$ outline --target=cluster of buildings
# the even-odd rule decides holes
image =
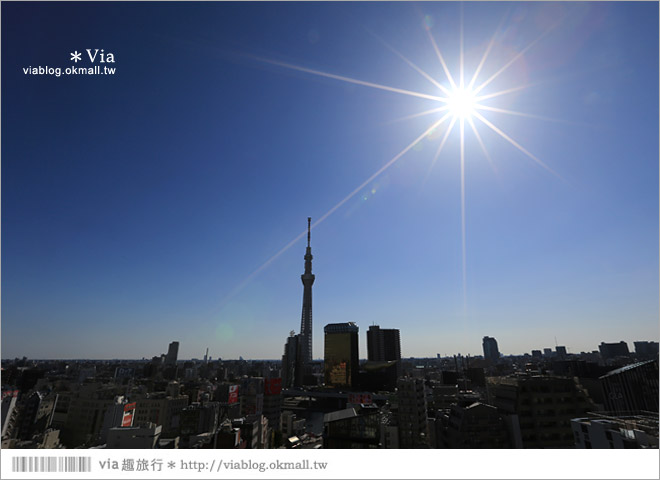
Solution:
[[[631,354],[626,343],[601,343],[598,350],[574,354],[559,346],[516,356],[502,356],[496,338],[482,337],[483,356],[472,357],[402,358],[400,330],[371,325],[367,332],[367,358],[360,359],[358,325],[352,322],[325,324],[323,361],[312,360],[312,286],[311,219],[308,220],[300,333],[290,332],[281,361],[212,360],[207,351],[202,360],[178,360],[179,342],[169,343],[167,353],[137,361],[31,361],[26,358],[2,362],[2,448],[418,448],[658,448],[658,342],[635,342],[635,352]]]

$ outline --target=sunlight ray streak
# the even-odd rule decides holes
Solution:
[[[421,185],[425,185],[426,182],[446,142],[453,128],[456,121],[456,117],[454,115],[442,139],[434,157],[430,165],[426,175]],[[451,115],[448,113],[442,117],[441,120],[443,122]]]
[[[498,171],[491,157],[484,144],[473,120],[471,117],[468,117],[468,121],[482,150],[493,170],[497,175]]]
[[[466,224],[465,201],[465,157],[464,124],[464,119],[460,118],[460,156],[461,178],[461,218],[462,240],[462,269],[463,303],[464,314],[467,314],[467,292],[466,269]]]
[[[451,106],[446,105],[444,106],[428,110],[402,117],[386,122],[388,124],[399,122],[431,114],[448,110]]]
[[[442,66],[443,70],[449,81],[453,89],[457,88],[456,84],[452,76],[442,55],[429,29],[427,27],[427,33],[430,40],[440,62]]]
[[[532,86],[536,85],[536,83],[531,83],[522,85],[497,92],[485,95],[475,97],[475,102],[477,102],[507,94],[526,89]]]
[[[258,57],[252,57],[255,59],[264,63],[268,63],[274,65],[319,76],[333,79],[364,86],[407,95],[422,98],[443,102],[447,102],[446,98],[421,93],[374,83],[334,74],[329,73],[279,61]]]
[[[538,37],[527,46],[502,67],[494,74],[490,77],[478,87],[474,91],[475,95],[484,88],[502,73],[506,70],[515,62],[520,58],[538,42],[550,32],[557,25],[554,25],[547,29]]]
[[[368,32],[378,40],[388,49],[400,58],[412,68],[433,84],[435,86],[444,92],[445,94],[450,95],[451,93],[449,89],[448,89],[411,61],[401,53],[393,47],[383,39],[374,33],[368,30]]]
[[[316,227],[326,219],[361,190],[377,177],[396,162],[406,153],[434,129],[441,124],[448,115],[447,114],[433,124],[419,136],[361,184],[313,223],[310,228]],[[222,304],[224,304],[246,286],[253,279],[308,233],[306,229],[297,236],[266,261],[249,275],[223,299]]]
[[[526,155],[543,168],[563,181],[568,183],[563,177],[549,167],[543,162],[523,147],[501,130],[476,111],[472,113],[475,117],[479,119],[485,124]]]
[[[459,83],[461,91],[464,87],[464,17],[463,2],[460,5],[460,36],[459,43],[460,47],[459,62],[459,71],[460,79]]]
[[[366,186],[388,168],[397,161],[427,135],[444,121],[444,120],[448,115],[448,113],[439,120],[434,123],[418,137],[406,147],[402,150],[384,165],[339,202],[312,224],[312,227],[318,225]]]
[[[502,26],[506,17],[504,17],[500,22],[494,33],[480,62],[468,85],[467,89],[471,90],[475,83],[477,78],[489,54],[495,43],[496,38],[498,33]]]
[[[495,112],[517,116],[520,116],[535,119],[575,126],[592,126],[585,123],[568,121],[563,119],[531,114],[523,112],[504,109],[477,104],[475,104],[475,109],[487,110]]]

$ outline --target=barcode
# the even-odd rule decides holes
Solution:
[[[91,472],[91,457],[47,457],[41,456],[39,457],[12,457],[12,472]]]

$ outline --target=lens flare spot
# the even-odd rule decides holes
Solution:
[[[217,340],[223,343],[227,343],[233,341],[234,337],[234,330],[232,326],[225,323],[221,323],[217,325],[215,331],[215,335]]]

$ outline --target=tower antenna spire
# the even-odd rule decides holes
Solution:
[[[311,217],[308,217],[308,223],[307,242],[307,247],[310,247],[311,233]]]
[[[308,217],[307,248],[304,258],[305,262],[305,267],[303,275],[301,275],[301,279],[304,286],[302,311],[300,335],[302,344],[301,347],[301,357],[305,366],[311,364],[312,358],[312,287],[315,277],[312,271],[312,255],[310,243],[311,239],[311,217]]]

